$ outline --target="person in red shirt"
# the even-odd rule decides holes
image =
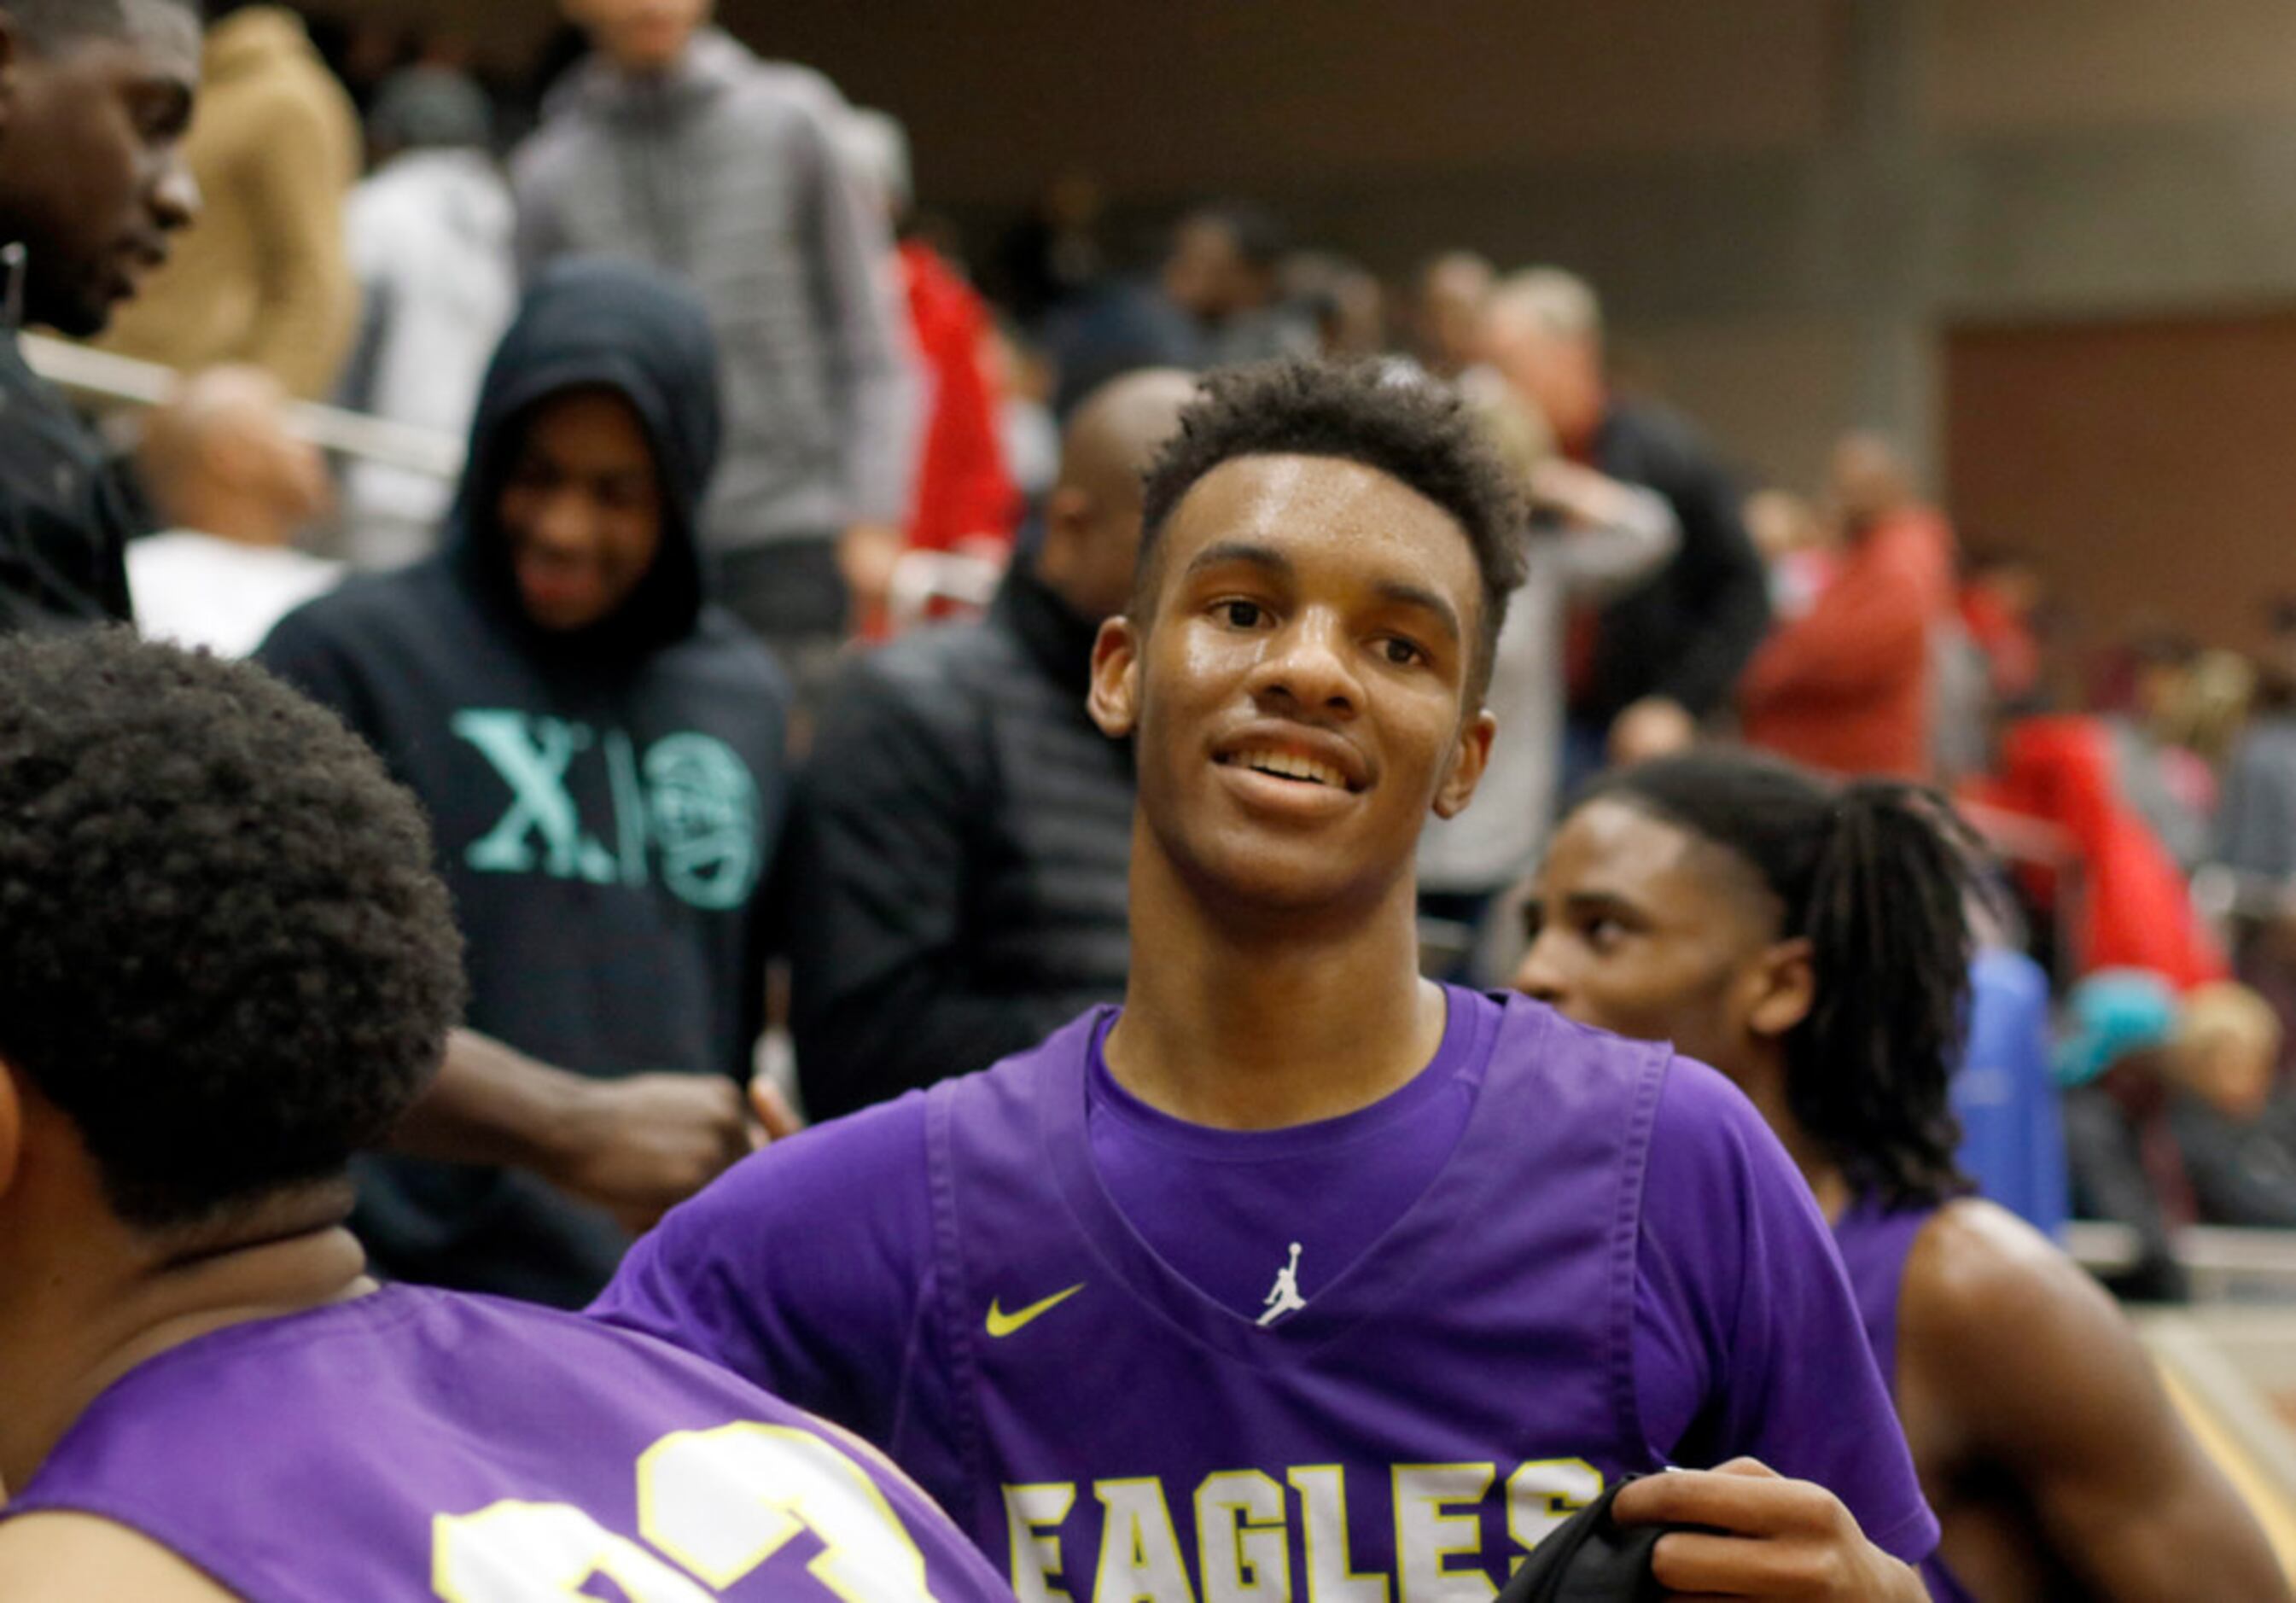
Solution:
[[[1886,442],[1859,433],[1842,440],[1833,456],[1830,489],[1844,541],[1834,576],[1801,616],[1779,627],[1758,650],[1740,686],[1743,734],[1750,744],[1835,774],[1925,779],[1930,772],[1929,692],[1931,634],[1952,603],[1954,534],[1941,514],[1917,499],[1902,460]]]
[[[998,399],[990,377],[989,343],[995,329],[987,304],[931,238],[914,212],[906,138],[898,122],[880,111],[860,110],[849,113],[840,136],[848,161],[865,177],[896,229],[901,292],[908,314],[913,350],[927,400],[920,460],[902,552],[927,551],[977,556],[1001,565],[1008,557],[1022,509],[1008,468],[998,425]],[[882,638],[891,622],[878,607],[860,621],[865,638]]]

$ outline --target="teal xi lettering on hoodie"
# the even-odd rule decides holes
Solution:
[[[733,909],[746,901],[759,875],[759,807],[755,780],[737,754],[723,741],[699,732],[671,733],[638,753],[627,733],[510,710],[472,708],[454,714],[451,728],[484,756],[510,791],[511,802],[497,822],[465,851],[466,862],[475,871],[644,887],[655,879],[687,904],[708,910]],[[611,816],[600,831],[588,826],[569,779],[588,764],[603,764]]]

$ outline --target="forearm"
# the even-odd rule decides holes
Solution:
[[[393,1151],[422,1158],[544,1171],[564,1148],[590,1081],[545,1064],[476,1032],[457,1029],[450,1035],[441,1071],[427,1092],[394,1128],[389,1142]]]
[[[1565,596],[1573,603],[1600,606],[1629,591],[1655,574],[1679,550],[1680,529],[1669,505],[1653,492],[1615,483],[1603,506],[1603,519],[1595,525],[1565,529],[1555,547]]]

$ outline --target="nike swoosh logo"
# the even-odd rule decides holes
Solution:
[[[1079,1283],[1029,1306],[1008,1314],[1002,1311],[996,1300],[993,1299],[987,1314],[986,1328],[990,1338],[1001,1339],[1010,1336],[1083,1289],[1086,1283]]]

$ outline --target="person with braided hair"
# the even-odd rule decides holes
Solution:
[[[1935,793],[1892,782],[1836,784],[1775,760],[1708,750],[1613,773],[1581,799],[1556,833],[1525,907],[1531,943],[1515,985],[1576,1021],[1675,1047],[1719,1070],[1747,1095],[1801,1169],[1833,1232],[1943,1536],[1923,1574],[1934,1599],[1995,1603],[2046,1597],[2286,1599],[2290,1594],[2259,1526],[2177,1418],[2128,1324],[2100,1288],[2037,1231],[1971,1192],[1958,1168],[1948,1087],[1960,1051],[1972,941],[1966,908],[1979,884],[1975,842]]]

